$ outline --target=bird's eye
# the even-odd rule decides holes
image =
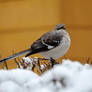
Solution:
[[[66,28],[62,26],[63,27],[58,27],[57,30],[64,29]]]

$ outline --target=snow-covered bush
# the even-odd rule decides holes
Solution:
[[[44,73],[40,76],[39,76],[33,72],[28,70],[21,69],[5,70],[0,70],[0,92],[92,92],[92,68],[91,66],[87,64],[83,65],[78,62],[73,62],[69,60],[63,60],[62,64],[56,65],[51,69]]]

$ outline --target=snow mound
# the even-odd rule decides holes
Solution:
[[[63,60],[63,63],[55,66],[54,67],[53,69],[49,70],[46,72],[41,76],[39,76],[31,71],[27,70],[19,69],[7,70],[9,71],[4,70],[0,70],[0,92],[92,92],[92,66],[91,66],[87,64],[83,65],[76,61],[77,62],[73,62],[69,60]]]

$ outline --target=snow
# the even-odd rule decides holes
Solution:
[[[34,61],[38,63],[39,59],[38,61],[38,57],[34,57],[33,60]]]
[[[47,65],[42,64],[41,66],[41,70],[44,70],[46,66]]]
[[[22,58],[26,63],[30,63],[28,62],[32,63],[32,59],[28,57],[24,57]]]
[[[28,57],[24,57],[22,58],[24,60],[20,62],[23,62],[24,65],[27,66],[26,70],[32,70],[33,67],[33,59]],[[23,66],[21,64],[20,67],[21,69],[23,69]],[[24,62],[23,61],[24,61]],[[29,65],[29,66],[28,66]]]
[[[28,70],[19,69],[7,70],[0,70],[0,92],[92,92],[92,66],[87,64],[83,65],[81,64],[77,61],[74,62],[70,60],[63,60],[62,64],[56,65],[51,69],[44,73],[40,76],[39,76],[33,72]],[[43,69],[43,66],[42,67]]]

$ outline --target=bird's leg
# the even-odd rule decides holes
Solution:
[[[56,60],[51,57],[50,59],[51,63],[51,65],[52,67],[57,64],[58,64],[60,63],[56,62]]]

